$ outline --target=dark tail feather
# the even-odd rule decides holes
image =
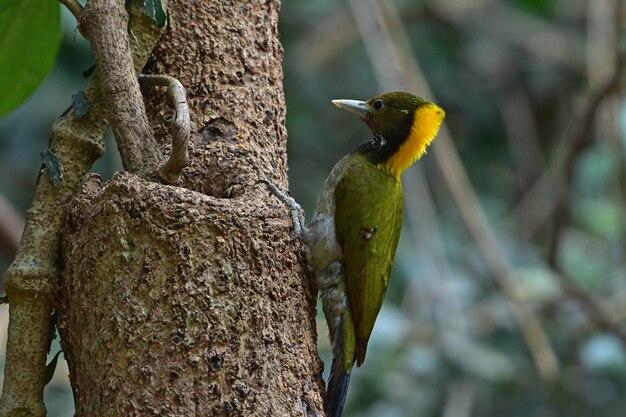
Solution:
[[[346,372],[343,357],[343,319],[341,325],[339,325],[335,335],[335,342],[333,348],[333,357],[330,375],[328,380],[325,403],[325,409],[326,417],[341,417],[347,393],[351,372]]]
[[[333,361],[326,394],[326,407],[325,411],[327,417],[341,417],[345,402],[350,378],[350,373],[346,373],[341,356],[340,358],[334,357]]]

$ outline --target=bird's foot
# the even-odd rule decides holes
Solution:
[[[294,233],[296,240],[300,239],[305,229],[305,220],[303,211],[300,205],[290,196],[285,192],[281,190],[269,180],[262,179],[255,181],[255,185],[260,184],[264,184],[270,193],[275,196],[290,208],[290,212],[294,227]]]

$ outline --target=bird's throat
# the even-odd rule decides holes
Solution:
[[[409,166],[423,155],[439,130],[440,126],[445,114],[441,108],[433,104],[429,103],[418,108],[415,112],[413,122],[408,136],[395,153],[393,153],[383,165],[391,174],[398,178]]]

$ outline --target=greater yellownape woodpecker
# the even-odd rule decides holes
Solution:
[[[341,417],[352,369],[355,363],[358,367],[364,362],[369,339],[386,292],[402,225],[403,197],[400,176],[414,161],[420,158],[436,135],[444,116],[444,111],[437,106],[409,93],[393,92],[374,97],[367,101],[347,100],[333,100],[334,104],[355,114],[368,125],[373,135],[371,139],[340,160],[332,170],[321,191],[309,226],[304,228],[300,209],[295,201],[264,180],[269,189],[291,207],[297,236],[302,232],[304,240],[309,249],[309,262],[315,273],[332,342],[333,357],[325,401],[326,417]]]

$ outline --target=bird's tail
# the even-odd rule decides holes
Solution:
[[[343,341],[344,335],[343,328],[344,324],[342,320],[335,334],[335,339],[333,347],[333,357],[330,375],[328,381],[325,402],[325,412],[327,417],[341,417],[346,397],[351,374],[351,367],[347,371],[345,365],[344,356],[347,352],[344,351],[344,345]]]

